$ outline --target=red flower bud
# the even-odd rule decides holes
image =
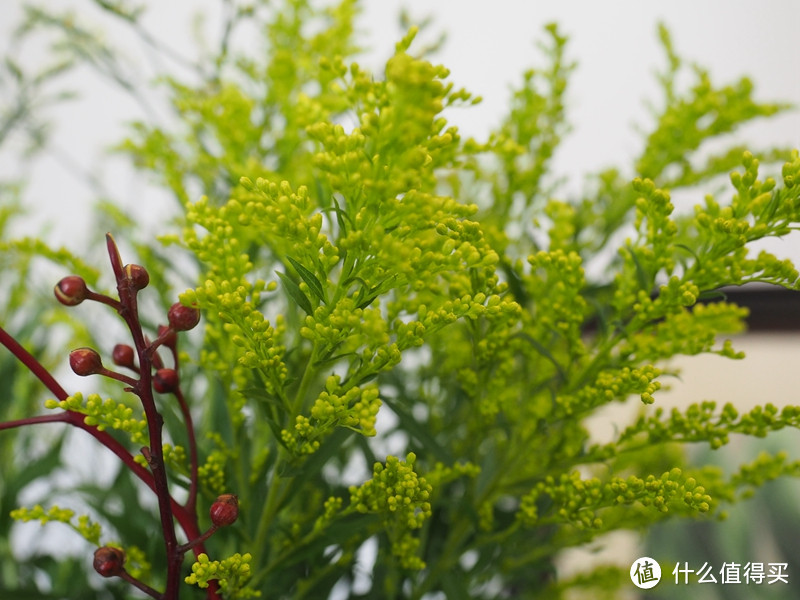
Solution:
[[[153,377],[153,387],[157,393],[171,393],[178,389],[179,385],[179,377],[176,370],[169,368],[161,368],[163,369],[158,369]]]
[[[59,302],[67,306],[74,306],[83,302],[86,298],[88,294],[88,290],[84,279],[75,275],[62,278],[54,288],[54,293]]]
[[[177,341],[176,331],[165,325],[159,325],[158,330],[158,337],[161,338],[163,334],[164,336],[162,344],[167,347],[173,349],[175,348]]]
[[[134,264],[129,264],[124,267],[123,271],[126,278],[130,281],[133,288],[137,290],[140,290],[146,287],[149,283],[150,279],[147,270],[142,266]]]
[[[199,323],[200,317],[200,313],[196,308],[184,306],[179,301],[171,306],[168,312],[168,318],[169,326],[176,331],[184,331],[192,329]]]
[[[113,363],[119,366],[134,369],[134,350],[131,346],[124,344],[118,344],[113,348],[112,355]]]
[[[93,566],[96,571],[104,577],[118,576],[124,571],[125,555],[123,550],[113,547],[105,546],[97,549],[94,554]]]
[[[239,511],[238,504],[238,496],[231,494],[224,494],[219,496],[210,508],[210,517],[214,526],[221,527],[230,525],[237,520]]]
[[[69,359],[70,365],[72,369],[77,375],[86,376],[99,373],[103,368],[102,362],[99,354],[93,349],[84,347],[76,349],[70,352]]]

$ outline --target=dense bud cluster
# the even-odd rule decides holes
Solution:
[[[421,528],[426,518],[431,516],[431,496],[432,488],[423,477],[418,476],[414,470],[416,456],[410,452],[404,462],[393,456],[388,456],[385,465],[377,462],[373,468],[373,478],[358,487],[354,486],[350,487],[350,501],[355,510],[361,513],[373,513],[394,524],[392,528],[393,533],[392,546],[393,552],[404,566],[411,569],[422,569],[425,563],[416,555],[419,541],[412,536],[411,531]]]
[[[237,598],[243,599],[257,597],[261,594],[243,587],[251,576],[250,564],[253,558],[249,553],[241,554],[237,553],[221,561],[211,561],[206,553],[202,553],[197,557],[197,561],[192,566],[192,574],[185,578],[186,583],[196,585],[202,589],[209,588],[209,580],[217,580],[222,590],[235,590]]]
[[[141,409],[135,411],[132,407],[109,398],[104,400],[97,394],[91,394],[86,398],[79,392],[60,401],[50,399],[45,402],[45,408],[54,409],[58,408],[75,412],[85,415],[84,422],[88,425],[95,426],[101,431],[109,428],[127,433],[130,437],[131,441],[138,444],[146,443],[148,439],[146,420],[141,416]]]

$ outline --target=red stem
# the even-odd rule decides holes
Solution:
[[[191,514],[196,514],[198,483],[198,456],[196,440],[192,417],[189,409],[180,387],[175,392],[182,414],[184,418],[187,432],[190,456],[190,484],[188,498],[185,505],[187,511]]]
[[[132,390],[141,400],[147,421],[150,440],[148,452],[149,472],[136,462],[126,448],[109,434],[85,423],[85,415],[69,410],[53,415],[41,415],[0,423],[0,430],[44,423],[64,422],[85,431],[120,458],[123,463],[156,494],[168,560],[166,592],[161,594],[130,576],[124,578],[143,591],[161,600],[177,600],[179,592],[180,571],[184,554],[190,547],[196,556],[205,552],[203,543],[213,531],[201,535],[196,515],[197,463],[196,440],[190,414],[183,396],[179,393],[179,401],[186,423],[192,457],[192,474],[189,498],[186,506],[182,506],[173,499],[169,491],[162,451],[163,446],[162,437],[163,419],[157,410],[152,392],[152,366],[161,360],[149,347],[138,320],[137,291],[125,277],[119,253],[111,235],[107,234],[107,244],[111,265],[115,275],[120,301],[91,292],[88,298],[110,306],[116,310],[128,325],[138,353],[140,380],[122,381],[134,384]],[[68,394],[46,369],[10,335],[0,326],[0,342],[21,362],[60,400],[67,400]],[[212,579],[207,590],[207,600],[220,600],[218,583]],[[189,542],[179,547],[177,542],[173,519],[177,520]],[[115,379],[129,379],[124,376]]]
[[[0,326],[0,342],[21,362],[60,400],[64,400],[69,396],[66,392],[47,370],[9,334]]]
[[[113,453],[141,480],[152,490],[156,491],[152,474],[137,463],[127,449],[108,433],[84,422],[85,415],[76,411],[66,410],[61,413],[28,417],[12,421],[0,422],[0,430],[11,429],[23,426],[38,424],[60,422],[69,424],[85,431]],[[67,400],[68,394],[44,367],[12,337],[0,326],[0,342],[21,362],[45,384],[58,400]],[[175,516],[188,539],[192,540],[199,536],[200,532],[193,515],[176,501],[171,499]]]
[[[125,570],[123,569],[119,576],[121,578],[153,598],[163,600],[163,595],[159,593],[159,592],[133,576]]]
[[[140,376],[133,388],[134,393],[139,396],[145,413],[150,441],[149,451],[146,455],[154,483],[167,559],[167,574],[164,598],[170,600],[178,598],[181,568],[183,556],[178,550],[178,544],[174,527],[171,499],[163,456],[163,419],[156,406],[152,390],[152,355],[148,351],[148,344],[144,336],[138,316],[137,294],[139,290],[130,279],[125,276],[118,250],[111,235],[107,233],[106,237],[110,261],[116,277],[120,304],[119,313],[126,323],[132,336],[139,360]]]

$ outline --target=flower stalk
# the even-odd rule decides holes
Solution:
[[[117,282],[118,300],[89,290],[81,278],[74,276],[63,278],[55,288],[55,296],[64,305],[72,307],[89,299],[111,307],[125,320],[134,345],[117,344],[111,358],[116,365],[132,369],[136,378],[105,368],[98,352],[90,348],[80,348],[70,353],[70,365],[75,373],[82,376],[101,375],[125,384],[125,389],[138,397],[145,415],[149,444],[140,449],[148,468],[143,467],[123,445],[97,425],[88,423],[86,414],[68,408],[57,414],[37,415],[0,423],[0,430],[49,423],[65,423],[84,430],[117,456],[129,470],[153,491],[158,501],[158,512],[167,560],[165,589],[161,593],[124,570],[124,552],[115,548],[101,547],[95,555],[95,569],[105,577],[120,577],[149,596],[161,600],[178,600],[184,554],[192,549],[196,557],[205,554],[204,542],[221,526],[217,522],[202,534],[199,528],[197,513],[198,461],[196,438],[190,410],[180,387],[176,332],[193,328],[199,322],[199,311],[190,307],[175,305],[170,310],[168,327],[160,327],[155,341],[150,342],[144,333],[139,319],[137,294],[149,284],[149,276],[143,267],[136,265],[123,266],[118,249],[111,235],[107,233],[106,240],[111,266]],[[179,404],[189,443],[191,465],[189,495],[184,505],[179,503],[171,496],[163,451],[163,418],[155,402],[154,390],[175,395]],[[63,403],[70,396],[51,374],[5,330],[0,327],[0,342]],[[165,368],[156,349],[165,344],[173,355],[174,369]],[[219,600],[219,586],[215,580],[210,580],[207,590],[207,600]],[[175,527],[176,521],[189,541],[179,544]]]

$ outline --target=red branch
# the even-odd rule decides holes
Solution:
[[[119,301],[88,290],[86,298],[101,302],[115,309],[125,321],[133,338],[139,360],[139,380],[125,377],[124,383],[132,384],[130,388],[141,400],[147,421],[150,445],[142,451],[150,467],[149,471],[136,462],[133,456],[124,446],[108,433],[85,423],[85,415],[69,409],[56,414],[34,416],[0,423],[0,430],[45,423],[66,423],[85,431],[117,456],[125,466],[154,492],[158,500],[160,517],[167,556],[167,583],[163,595],[141,582],[127,580],[158,600],[176,600],[179,594],[180,572],[185,552],[191,548],[196,556],[205,552],[203,543],[214,530],[201,534],[196,513],[197,475],[197,456],[195,435],[190,413],[179,389],[177,393],[181,410],[185,419],[192,458],[192,474],[188,502],[182,506],[170,495],[163,455],[162,433],[163,419],[155,404],[152,386],[152,368],[160,366],[160,359],[144,335],[138,316],[137,294],[140,289],[127,273],[112,237],[106,236],[110,262],[117,281]],[[68,394],[48,371],[8,333],[0,326],[0,342],[21,362],[61,401],[68,399]],[[212,579],[207,590],[207,600],[219,600],[218,583]],[[179,546],[175,533],[174,519],[178,523],[189,541]]]

